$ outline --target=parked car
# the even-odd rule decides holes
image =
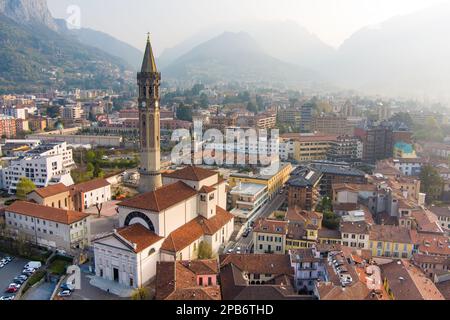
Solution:
[[[18,291],[20,287],[16,287],[16,284],[13,285],[15,286],[11,286],[11,284],[5,291],[5,293],[16,293]]]
[[[241,248],[242,247],[237,247],[236,250],[236,254],[241,254],[242,253]]]
[[[66,283],[62,284],[60,288],[64,291],[74,291],[75,288],[74,285]]]
[[[8,257],[3,258],[6,259],[7,262],[11,262],[12,261],[12,257],[6,256]]]
[[[234,249],[230,248],[232,249],[228,249],[227,252],[228,254],[232,254],[234,251]]]
[[[4,296],[0,297],[0,301],[7,301],[14,300],[15,296],[16,295],[13,295],[9,296]]]
[[[246,238],[249,236],[252,230],[250,229],[246,229],[243,234],[243,237]]]
[[[5,264],[0,262],[0,269],[4,267],[5,265]]]
[[[25,265],[24,268],[24,269],[28,269],[32,268],[33,269],[37,269],[41,267],[42,265],[42,263],[38,261],[31,261]]]
[[[5,264],[7,264],[9,261],[8,262],[6,258],[4,258],[0,260],[0,263]]]
[[[13,283],[21,285],[27,280],[19,279],[15,279],[14,278]]]
[[[66,297],[71,296],[72,292],[69,290],[64,290],[58,293],[59,298],[60,297]]]

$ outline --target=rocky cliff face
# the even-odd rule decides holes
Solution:
[[[57,26],[47,6],[46,0],[0,0],[0,14],[3,14],[16,22],[20,24],[42,24],[53,30],[57,31]]]

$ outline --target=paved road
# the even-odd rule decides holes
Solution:
[[[4,293],[4,291],[13,280],[14,278],[15,277],[21,274],[24,266],[28,261],[20,258],[14,258],[10,263],[1,269],[0,270],[0,296],[4,295],[8,296],[9,294]],[[2,258],[7,255],[0,253],[0,257]]]
[[[91,239],[96,236],[102,234],[112,232],[113,229],[118,228],[119,224],[119,219],[118,215],[114,215],[116,216],[108,217],[98,218],[93,218],[90,225]]]
[[[272,213],[280,208],[286,200],[286,196],[279,194],[274,198],[260,210],[255,217],[255,220],[259,218],[264,218],[269,217]],[[231,248],[235,251],[240,248],[241,253],[250,253],[253,245],[253,231],[246,237],[241,236]]]
[[[52,294],[56,286],[56,283],[47,282],[43,282],[43,283],[32,288],[28,290],[22,298],[22,300],[50,300]]]
[[[126,300],[117,296],[106,292],[96,287],[95,287],[90,284],[90,274],[82,272],[81,279],[81,290],[75,290],[70,297],[65,297],[64,300]]]

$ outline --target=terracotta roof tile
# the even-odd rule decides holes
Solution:
[[[255,254],[231,254],[229,255],[220,255],[220,267],[222,268],[229,264],[233,264],[241,270],[249,273],[260,274],[285,275],[294,275],[294,270],[291,264],[289,255],[265,254],[253,255]]]
[[[160,212],[171,207],[196,195],[198,192],[183,182],[179,181],[178,182],[162,187],[154,191],[142,194],[130,199],[128,199],[118,204],[118,206],[147,210],[155,212]]]
[[[197,285],[197,275],[205,275],[218,276],[218,264],[217,260],[198,260],[194,261],[159,262],[157,265],[156,284],[156,300],[221,300],[220,287],[217,285],[205,287]]]
[[[142,251],[150,246],[163,239],[163,238],[158,236],[154,233],[149,230],[142,225],[138,223],[139,224],[134,224],[117,230],[117,234],[119,235],[129,242],[136,245],[135,252],[138,253]]]
[[[193,166],[188,166],[180,170],[175,171],[171,173],[165,174],[163,175],[164,177],[178,179],[194,181],[200,181],[206,179],[215,175],[217,175],[217,172]]]
[[[254,231],[254,232],[269,233],[275,234],[286,235],[287,233],[288,222],[287,221],[283,221],[266,219],[258,219],[255,224]]]
[[[100,178],[101,179],[97,179],[78,184],[72,186],[72,190],[73,189],[80,192],[86,193],[100,188],[109,186],[110,184],[106,179]]]
[[[64,224],[73,224],[90,216],[87,214],[80,212],[49,207],[28,202],[22,201],[16,201],[8,207],[7,206],[6,211],[36,218],[46,220],[52,221]]]
[[[50,185],[44,188],[35,189],[34,191],[30,192],[31,193],[35,192],[38,195],[42,198],[46,198],[62,193],[69,191],[70,187],[68,187],[61,183],[59,183],[54,185]]]
[[[204,186],[199,190],[199,193],[206,193],[208,194],[213,192],[217,190],[216,189],[212,187]]]
[[[232,214],[217,206],[216,211],[216,215],[210,219],[206,219],[200,216],[177,229],[170,234],[163,243],[161,249],[167,251],[176,253],[182,250],[204,235],[213,235],[234,218]]]

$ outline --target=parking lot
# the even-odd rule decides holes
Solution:
[[[21,274],[24,266],[28,261],[24,259],[20,258],[13,257],[12,261],[2,268],[0,270],[0,296],[10,296],[11,294],[4,293],[9,284],[13,282],[13,278]],[[7,254],[0,253],[0,259],[4,258]]]

